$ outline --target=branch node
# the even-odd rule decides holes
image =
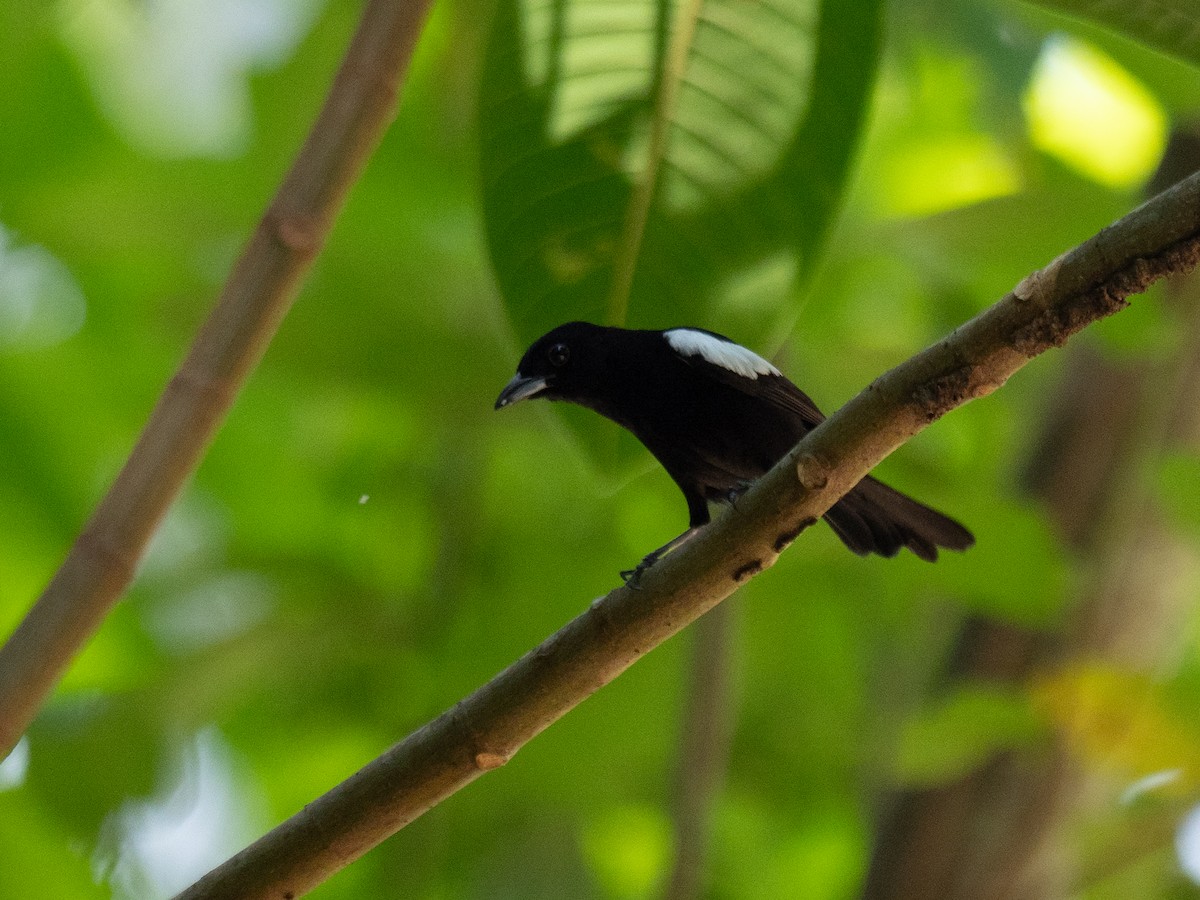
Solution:
[[[1061,347],[1073,335],[1092,322],[1116,313],[1128,306],[1127,296],[1142,292],[1161,277],[1174,273],[1187,273],[1200,262],[1200,236],[1193,235],[1166,248],[1162,252],[1150,257],[1136,257],[1095,285],[1053,308],[1048,309],[1014,334],[1011,344],[1016,351],[1030,358],[1051,347]],[[1057,266],[1057,261],[1042,272]],[[1040,280],[1037,288],[1045,287]]]
[[[481,771],[489,771],[500,767],[504,765],[509,761],[510,757],[506,755],[486,751],[476,752],[474,759],[475,767]]]
[[[276,201],[267,210],[263,217],[261,226],[268,235],[283,248],[301,258],[307,259],[315,257],[322,245],[326,229],[320,219],[314,215],[289,211]]]
[[[501,767],[511,759],[513,753],[488,747],[486,736],[475,725],[465,698],[455,704],[449,713],[449,717],[463,735],[463,747],[472,764],[479,772],[485,772]]]
[[[807,491],[816,491],[824,488],[828,482],[828,466],[814,455],[810,454],[803,454],[796,459],[796,472],[799,483]]]
[[[1063,262],[1068,253],[1062,253],[1047,265],[1023,278],[1011,291],[1014,298],[1021,301],[1027,301],[1045,296],[1053,291]]]

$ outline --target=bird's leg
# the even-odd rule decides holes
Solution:
[[[656,563],[663,556],[673,551],[699,533],[703,526],[693,526],[659,548],[646,555],[634,569],[620,572],[622,578],[628,586],[634,589],[638,589],[638,582],[643,573]]]
[[[704,494],[681,483],[680,486],[687,502],[689,514],[689,528],[681,534],[644,557],[635,569],[622,571],[621,576],[628,586],[633,589],[638,589],[641,576],[662,557],[685,543],[696,535],[711,519]]]

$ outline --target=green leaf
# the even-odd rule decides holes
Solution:
[[[1200,5],[1194,0],[1132,0],[1116,3],[1106,0],[1037,0],[1037,5],[1089,22],[1166,53],[1200,65]]]
[[[877,0],[689,0],[679,3],[620,0],[501,0],[486,53],[479,109],[484,210],[491,257],[514,330],[523,343],[568,319],[657,327],[690,324],[719,328],[750,344],[771,340],[791,318],[786,300],[810,273],[842,197],[850,162],[857,147],[879,54],[881,5]],[[569,423],[589,448],[610,444],[591,417]]]

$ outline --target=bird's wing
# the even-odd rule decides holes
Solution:
[[[821,423],[826,418],[812,400],[784,375],[760,377],[761,384],[756,385],[752,382],[748,385],[733,385],[741,390],[764,398],[774,404],[798,415],[809,429]]]
[[[815,403],[772,364],[752,351],[716,333],[694,328],[677,328],[663,333],[673,352],[689,365],[701,369],[711,378],[749,396],[763,399],[782,409],[797,415],[808,428],[816,427],[825,418]]]

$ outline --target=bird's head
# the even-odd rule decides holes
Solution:
[[[557,327],[534,342],[522,357],[515,375],[505,387],[496,401],[495,408],[501,409],[523,400],[539,397],[577,401],[599,366],[598,355],[605,329],[583,322],[572,322]]]

